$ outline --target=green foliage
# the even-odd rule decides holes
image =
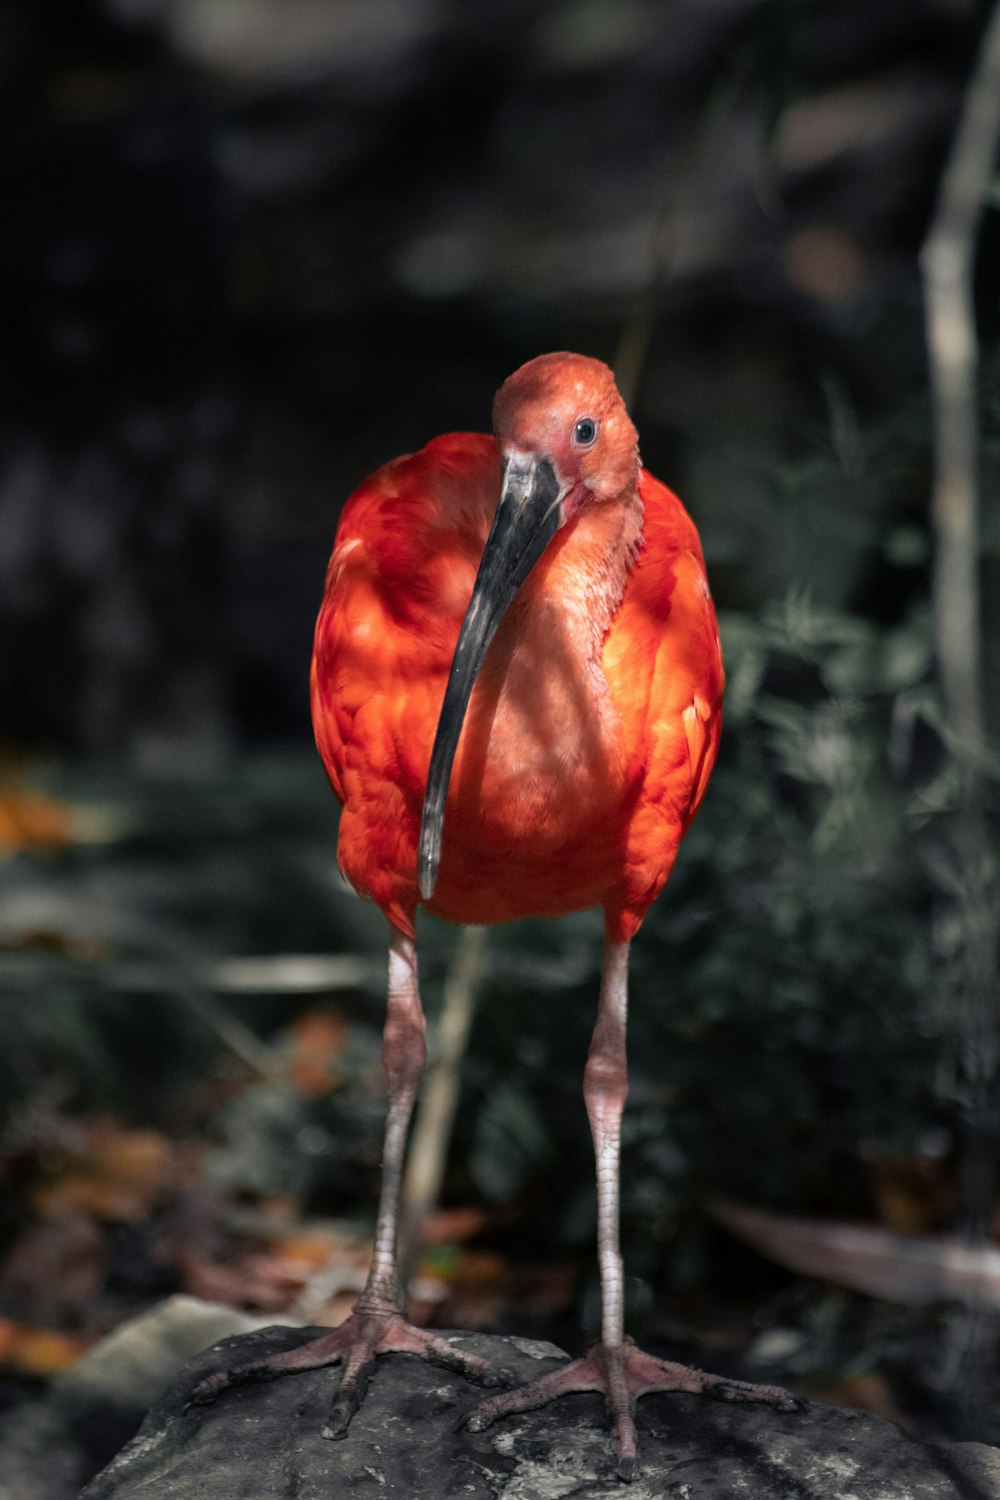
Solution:
[[[680,1116],[700,1186],[802,1205],[805,1198],[841,1210],[865,1142],[910,1151],[932,1117],[932,1041],[921,1026],[930,979],[927,934],[931,893],[912,794],[893,768],[893,721],[928,667],[927,630],[921,617],[881,635],[863,620],[812,609],[800,593],[756,622],[745,617],[723,621],[731,677],[725,746],[710,797],[689,841],[674,896],[650,919],[648,945],[671,976],[669,1003],[674,1025],[702,1044]],[[675,938],[677,918],[694,902],[703,920]],[[704,1115],[692,1114],[691,1099],[700,1099]]]

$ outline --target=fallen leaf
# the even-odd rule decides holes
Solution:
[[[19,1324],[7,1319],[0,1319],[0,1363],[18,1372],[38,1376],[53,1375],[75,1364],[90,1347],[93,1340],[82,1335],[66,1333]]]
[[[265,1257],[247,1257],[234,1264],[224,1264],[189,1252],[182,1257],[183,1286],[185,1291],[204,1300],[247,1310],[275,1312],[286,1310],[294,1300],[303,1285],[303,1275],[280,1263],[270,1261]]]
[[[297,1016],[288,1029],[291,1054],[288,1070],[289,1081],[299,1096],[308,1099],[320,1098],[339,1086],[342,1080],[333,1066],[345,1049],[348,1030],[346,1019],[334,1006],[310,1009]]]
[[[480,1234],[492,1221],[493,1215],[486,1209],[479,1207],[439,1209],[428,1215],[422,1227],[421,1243],[426,1246],[432,1246],[455,1242],[461,1242]]]
[[[51,852],[67,847],[74,839],[72,811],[59,801],[28,789],[21,784],[17,775],[8,769],[3,776],[3,784],[0,788],[0,857],[9,857],[24,851],[36,850]]]
[[[174,1150],[166,1137],[152,1130],[133,1130],[110,1118],[97,1118],[83,1124],[78,1147],[51,1166],[45,1179],[36,1185],[31,1196],[34,1207],[42,1218],[56,1219],[79,1213],[110,1222],[144,1222],[173,1182],[175,1163]]]
[[[827,1280],[894,1302],[916,1306],[950,1299],[1000,1307],[1000,1250],[988,1244],[973,1246],[949,1236],[902,1236],[875,1227],[777,1215],[738,1205],[716,1204],[711,1212],[728,1230],[766,1256],[802,1274]]]
[[[357,1242],[355,1237],[341,1239],[330,1232],[316,1235],[302,1235],[277,1238],[270,1242],[270,1249],[273,1254],[291,1263],[296,1263],[312,1271],[326,1267],[347,1248],[352,1257],[356,1254]]]

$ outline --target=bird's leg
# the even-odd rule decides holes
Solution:
[[[285,1352],[209,1375],[190,1394],[188,1405],[209,1402],[231,1385],[272,1379],[285,1374],[341,1363],[343,1371],[323,1437],[342,1438],[362,1401],[378,1354],[393,1352],[412,1353],[459,1372],[481,1384],[498,1384],[500,1378],[483,1359],[462,1352],[441,1338],[404,1321],[405,1296],[398,1272],[396,1244],[402,1173],[408,1127],[425,1066],[425,1024],[419,993],[415,944],[411,938],[392,927],[389,948],[387,1014],[383,1038],[383,1062],[388,1094],[388,1114],[384,1141],[381,1188],[372,1260],[366,1282],[350,1316],[338,1328]]]
[[[595,1149],[598,1210],[598,1248],[602,1293],[602,1337],[583,1359],[573,1361],[520,1388],[488,1398],[477,1407],[466,1424],[474,1431],[482,1431],[503,1415],[537,1408],[561,1394],[602,1391],[615,1433],[620,1478],[632,1479],[636,1460],[635,1406],[639,1396],[658,1391],[680,1391],[705,1394],[729,1402],[762,1402],[784,1410],[794,1410],[804,1404],[782,1388],[727,1379],[643,1354],[624,1334],[624,1277],[619,1238],[620,1128],[627,1091],[626,1034],[628,941],[606,943],[598,1016],[585,1069],[584,1093]]]
[[[602,1294],[602,1343],[610,1347],[622,1344],[624,1321],[624,1271],[619,1242],[621,1121],[628,1090],[626,1047],[628,942],[606,945],[598,1013],[584,1074],[584,1097],[594,1142],[598,1216],[597,1242]]]
[[[388,1308],[402,1312],[404,1297],[397,1266],[397,1232],[403,1164],[409,1123],[426,1064],[425,1023],[419,992],[416,952],[413,940],[394,929],[390,938],[387,1013],[383,1035],[383,1068],[387,1085],[388,1109],[383,1151],[381,1185],[372,1259],[366,1284],[355,1311],[380,1311]]]

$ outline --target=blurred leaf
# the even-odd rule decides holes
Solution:
[[[347,1038],[347,1022],[342,1013],[332,1007],[309,1009],[296,1017],[289,1028],[288,1037],[291,1054],[289,1065],[289,1079],[296,1092],[306,1099],[320,1098],[338,1086],[342,1080],[335,1066],[343,1054]]]
[[[176,1179],[175,1153],[171,1142],[159,1132],[131,1130],[112,1118],[94,1119],[81,1127],[78,1148],[59,1161],[49,1163],[45,1179],[36,1186],[32,1197],[36,1209],[43,1218],[62,1218],[72,1214],[84,1214],[107,1221],[142,1222]]]
[[[422,1227],[422,1244],[426,1247],[443,1245],[472,1238],[481,1233],[488,1227],[491,1221],[491,1214],[477,1205],[464,1208],[438,1209],[426,1218]]]
[[[876,1228],[780,1216],[733,1204],[716,1204],[712,1214],[732,1232],[764,1254],[800,1273],[830,1281],[888,1300],[917,1305],[949,1300],[962,1300],[1000,1308],[1000,1250],[991,1245],[971,1246],[961,1239],[896,1235]]]
[[[908,568],[921,567],[927,563],[930,553],[930,541],[925,531],[913,525],[901,525],[892,529],[883,545],[887,560],[895,566]]]
[[[7,857],[26,851],[54,852],[68,847],[74,840],[73,816],[69,808],[51,798],[18,786],[2,785],[0,789],[0,857]]]
[[[258,1254],[242,1256],[233,1263],[221,1263],[189,1250],[182,1259],[184,1289],[192,1295],[208,1301],[235,1307],[266,1312],[276,1312],[286,1310],[301,1291],[308,1277],[309,1268],[300,1262],[281,1256]]]
[[[88,1349],[93,1339],[49,1329],[36,1328],[0,1318],[0,1364],[19,1372],[34,1376],[51,1376],[74,1365]]]

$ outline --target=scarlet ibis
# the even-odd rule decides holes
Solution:
[[[608,367],[593,358],[557,352],[533,359],[505,380],[493,403],[494,436],[456,432],[386,465],[361,484],[344,507],[327,575],[312,663],[312,710],[318,749],[342,809],[339,868],[389,920],[388,1003],[383,1052],[389,1104],[374,1252],[368,1281],[348,1321],[320,1338],[263,1362],[213,1376],[196,1395],[207,1400],[230,1383],[340,1362],[344,1369],[324,1436],[343,1437],[364,1393],[377,1353],[414,1352],[485,1383],[497,1383],[486,1363],[405,1322],[395,1242],[405,1139],[426,1056],[414,934],[418,905],[455,923],[481,924],[602,907],[607,938],[597,1020],[583,1078],[596,1158],[602,1318],[601,1340],[586,1356],[519,1389],[488,1397],[468,1419],[473,1431],[569,1391],[602,1391],[614,1425],[621,1477],[631,1478],[636,1457],[635,1402],[645,1392],[679,1390],[789,1409],[798,1403],[783,1389],[734,1381],[647,1356],[623,1335],[623,1266],[618,1231],[620,1124],[626,1093],[627,966],[630,941],[665,882],[704,793],[716,758],[724,677],[718,632],[697,531],[677,496],[640,467],[636,433]]]

